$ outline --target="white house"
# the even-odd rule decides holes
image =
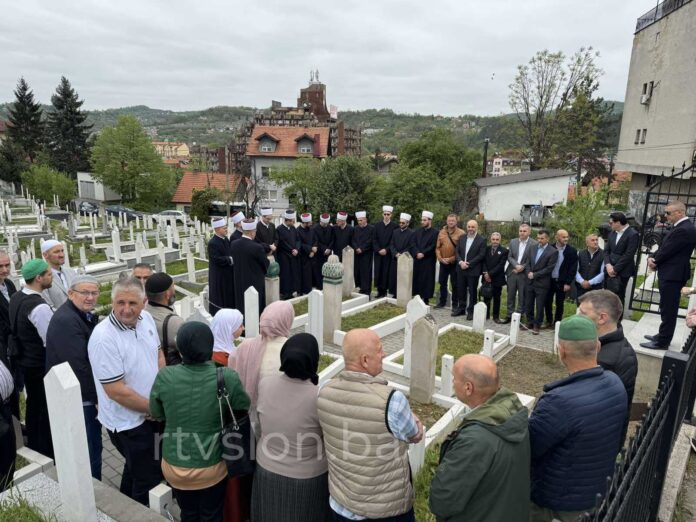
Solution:
[[[574,187],[575,178],[574,174],[567,171],[549,169],[504,176],[481,178],[474,182],[479,191],[478,198],[478,205],[479,211],[487,220],[498,221],[520,220],[520,212],[523,205],[533,205],[550,206],[557,203],[564,203],[568,198],[569,187]]]
[[[88,200],[94,202],[114,202],[121,201],[121,196],[110,188],[106,187],[101,183],[95,180],[90,173],[84,172],[77,172],[78,192],[79,199]]]

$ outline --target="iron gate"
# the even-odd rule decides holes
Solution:
[[[673,167],[671,174],[667,176],[663,175],[654,183],[648,187],[645,196],[642,219],[639,224],[640,242],[636,260],[636,275],[633,279],[629,309],[637,311],[655,313],[659,313],[659,294],[656,273],[649,270],[645,259],[658,249],[665,234],[669,232],[670,227],[664,214],[665,208],[671,200],[681,200],[686,206],[686,215],[692,222],[696,224],[696,189],[692,191],[692,183],[696,188],[696,179],[694,175],[696,168],[696,162],[687,167],[683,164],[681,170],[676,173]],[[679,316],[684,318],[687,299],[682,297]],[[695,257],[692,255],[691,262],[693,271]]]

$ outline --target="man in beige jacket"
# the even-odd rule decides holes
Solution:
[[[446,225],[440,231],[437,238],[436,249],[436,256],[439,263],[439,274],[438,281],[440,285],[440,296],[435,308],[442,308],[446,306],[448,294],[448,281],[451,280],[452,288],[452,309],[458,309],[457,297],[456,248],[460,237],[465,234],[464,230],[458,227],[458,216],[453,213],[447,216]]]

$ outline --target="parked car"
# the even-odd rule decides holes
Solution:
[[[144,215],[140,212],[138,212],[131,208],[120,205],[112,205],[105,208],[106,214],[108,215],[112,215],[117,217],[121,214],[125,214],[127,221],[132,221],[136,219],[136,217],[141,217]]]
[[[185,212],[177,210],[166,210],[152,216],[157,221],[175,221],[180,223],[185,224],[191,219]]]
[[[598,233],[603,240],[607,241],[610,234],[612,230],[609,224],[609,215],[615,210],[604,210],[599,212],[601,219],[600,225],[598,227]],[[629,226],[630,226],[640,233],[641,228],[639,223],[638,223],[633,215],[629,213],[625,213]]]
[[[82,201],[78,206],[78,210],[79,214],[84,216],[91,215],[95,215],[99,213],[99,208],[96,204],[86,201]]]

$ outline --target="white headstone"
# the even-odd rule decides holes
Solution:
[[[483,333],[485,326],[485,321],[487,310],[487,305],[483,302],[479,302],[474,305],[473,325],[472,323],[473,331]]]
[[[79,251],[80,259],[80,266],[85,267],[88,263],[88,262],[86,254],[86,250],[84,244],[81,244],[80,247]]]
[[[136,263],[141,263],[142,261],[142,245],[140,241],[136,239],[135,244],[135,257]]]
[[[305,331],[315,337],[319,345],[320,353],[323,353],[324,336],[323,331],[324,321],[323,317],[324,307],[323,301],[324,297],[322,291],[315,289],[308,294],[308,320],[305,327]]]
[[[167,247],[171,249],[172,247],[173,249],[173,236],[172,227],[169,225],[167,225],[166,230],[166,235]]]
[[[121,262],[121,251],[120,236],[120,232],[118,227],[114,227],[111,233],[114,260],[117,262]]]
[[[188,281],[193,283],[197,282],[196,281],[195,261],[193,255],[189,250],[186,254]]]
[[[397,258],[397,304],[400,306],[406,306],[411,298],[412,296],[413,272],[413,259],[409,253],[405,252]]]
[[[254,287],[249,287],[244,293],[244,309],[245,331],[245,338],[251,338],[259,335],[259,295],[257,291]]]
[[[554,340],[552,349],[552,353],[557,354],[558,352],[559,335],[560,325],[560,321],[555,322],[554,335]]]
[[[452,372],[454,361],[453,355],[448,354],[442,355],[441,366],[441,386],[440,393],[445,396],[450,397],[453,392],[453,376]]]
[[[511,315],[510,332],[510,336],[509,345],[513,346],[517,345],[518,341],[519,333],[520,329],[521,313],[516,312]]]
[[[491,329],[487,329],[484,333],[484,338],[483,351],[482,349],[483,354],[493,358],[494,353],[495,331]]]
[[[134,225],[132,220],[129,224],[129,239],[132,243],[134,240]]]
[[[65,362],[52,368],[44,379],[49,417],[52,426],[61,428],[51,430],[62,503],[62,518],[68,521],[96,521],[97,515],[90,466],[90,459],[88,448],[80,385],[69,364]]]
[[[158,249],[158,255],[161,265],[161,270],[159,271],[166,272],[166,256],[165,249],[164,245],[160,242],[159,242],[157,247]]]
[[[71,267],[70,262],[70,257],[71,249],[69,249],[65,241],[61,242],[63,246],[65,255],[64,257],[65,261],[64,260],[64,265],[67,269]]]
[[[204,239],[201,235],[198,238],[198,242],[199,256],[200,258],[205,260],[206,258],[206,247]]]
[[[344,274],[343,278],[342,289],[343,297],[350,297],[355,289],[354,272],[354,251],[351,246],[346,246],[343,250],[342,254],[343,274]]]
[[[181,315],[182,319],[186,320],[192,315],[193,311],[193,304],[192,299],[189,295],[180,300],[180,305]]]
[[[433,316],[425,315],[413,323],[412,334],[412,343],[419,348],[411,351],[410,380],[410,396],[413,400],[425,404],[430,404],[435,388],[435,375],[438,338],[438,328]]]
[[[429,313],[429,308],[422,300],[419,296],[414,296],[408,303],[406,307],[406,319],[404,333],[404,376],[410,377],[411,365],[411,357],[413,337],[413,326],[417,320]]]

